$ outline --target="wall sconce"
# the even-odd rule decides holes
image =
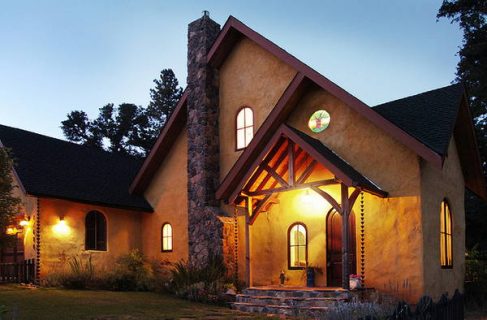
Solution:
[[[19,231],[15,226],[9,226],[8,228],[7,226],[6,233],[8,235],[15,235],[20,232]]]
[[[64,219],[64,216],[61,216],[59,219],[58,223],[53,226],[53,230],[56,234],[61,235],[68,235],[70,232],[70,227],[69,227]]]
[[[19,223],[19,224],[21,227],[25,227],[29,225],[30,220],[30,216],[26,216],[28,217],[24,217],[24,219],[22,219]]]

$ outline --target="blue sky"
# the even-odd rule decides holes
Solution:
[[[436,21],[436,14],[441,4],[441,0],[297,1],[247,1],[79,0],[30,0],[0,0],[0,123],[62,138],[60,123],[72,109],[82,109],[95,118],[100,107],[110,102],[117,104],[124,102],[147,106],[152,81],[163,68],[172,68],[184,87],[186,80],[186,38],[187,24],[200,17],[203,10],[209,10],[211,18],[223,25],[229,15],[234,16],[306,63],[369,105],[373,105],[447,85],[454,79],[458,58],[456,54],[461,43],[462,35],[457,25],[452,25],[446,20]]]

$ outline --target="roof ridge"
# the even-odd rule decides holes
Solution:
[[[370,106],[373,108],[379,107],[387,104],[397,102],[403,100],[408,99],[435,92],[436,91],[442,90],[453,87],[458,86],[463,86],[463,84],[461,83],[454,83],[449,85],[426,91],[415,94],[400,98],[381,103],[374,106]]]

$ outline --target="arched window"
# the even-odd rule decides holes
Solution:
[[[236,149],[241,150],[247,147],[253,137],[254,131],[254,125],[253,112],[250,107],[243,107],[238,113],[236,119]]]
[[[105,217],[103,214],[97,211],[91,211],[86,215],[85,222],[85,250],[90,250],[107,251],[107,225]]]
[[[301,269],[307,266],[307,231],[305,225],[300,223],[296,223],[291,225],[288,232],[288,265],[289,269]]]
[[[450,268],[453,266],[452,253],[452,216],[449,204],[446,200],[443,200],[441,204],[440,221],[440,260],[442,268]]]
[[[172,228],[171,224],[167,223],[166,223],[162,225],[161,240],[161,244],[162,252],[168,252],[172,251],[173,247],[173,237]]]

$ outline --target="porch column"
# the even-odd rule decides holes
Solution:
[[[341,198],[342,220],[342,288],[347,290],[350,288],[349,285],[349,221],[350,205],[348,195],[348,187],[341,182]]]
[[[246,278],[245,280],[247,285],[251,288],[252,285],[251,266],[250,253],[251,246],[250,233],[250,218],[252,214],[253,207],[252,202],[252,198],[247,196],[246,200],[246,204],[245,225],[245,252],[246,250],[245,261],[246,265],[245,270],[246,274]]]

